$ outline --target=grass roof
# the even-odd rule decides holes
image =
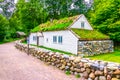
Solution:
[[[64,30],[68,28],[73,22],[75,20],[78,18],[78,15],[76,16],[65,18],[63,18],[58,20],[54,20],[51,22],[49,21],[45,23],[41,24],[30,31],[32,32],[45,31],[52,31],[56,30],[54,31],[59,30]]]
[[[79,37],[80,35],[80,40],[105,40],[109,39],[109,36],[106,35],[96,30],[89,30],[77,29],[73,29],[72,27],[72,31],[75,32]]]

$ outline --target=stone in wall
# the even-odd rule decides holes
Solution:
[[[78,54],[84,54],[86,56],[91,56],[96,54],[105,53],[113,52],[114,48],[113,50],[113,41],[111,40],[103,40],[99,41],[79,41],[78,48]]]

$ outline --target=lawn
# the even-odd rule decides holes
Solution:
[[[102,60],[114,62],[120,63],[120,50],[116,49],[115,50],[115,51],[111,53],[107,53],[94,56],[92,56],[88,57],[88,58],[96,60]]]

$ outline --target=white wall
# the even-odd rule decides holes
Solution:
[[[37,44],[37,40],[35,41],[33,40],[33,36],[37,36],[37,34],[35,33],[31,33],[29,37],[30,44],[35,44],[36,45]]]
[[[75,35],[74,36],[72,32],[68,30],[63,30],[65,31],[57,31],[47,32],[43,32],[44,38],[44,46],[52,48],[61,50],[73,53],[73,54],[77,54],[77,47],[78,49],[77,44],[78,39]],[[63,39],[62,44],[57,43],[53,43],[53,36],[63,36]],[[45,40],[48,39],[48,42]]]
[[[44,37],[42,36],[40,37],[39,38],[39,45],[42,46],[44,45]]]
[[[77,28],[84,29],[93,30],[93,29],[87,20],[84,15],[80,15],[79,19],[74,23],[72,24],[71,28]],[[82,22],[86,23],[84,24],[84,28],[81,28],[81,22]]]

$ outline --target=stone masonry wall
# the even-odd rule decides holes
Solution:
[[[113,52],[114,51],[113,46],[113,41],[111,40],[104,40],[100,41],[79,41],[78,46],[78,54],[82,54],[81,53],[85,55],[86,56],[94,55],[97,54],[104,53]]]
[[[64,72],[68,71],[72,74],[74,75],[78,75],[80,76],[80,80],[120,80],[120,64],[118,63],[108,62],[97,60],[92,60],[88,58],[82,58],[79,56],[70,56],[63,54],[61,54],[57,52],[56,53],[45,49],[39,48],[34,46],[30,46],[29,49],[29,56],[30,55],[32,55],[37,58],[49,65],[52,65],[56,67],[61,70],[66,71]],[[16,42],[16,43],[15,47],[21,51],[23,51],[27,53],[28,53],[27,50],[28,52],[28,46],[25,44],[19,43],[21,42]]]

